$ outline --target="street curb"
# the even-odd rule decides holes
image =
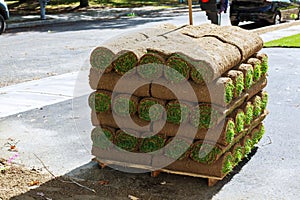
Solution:
[[[294,26],[300,25],[300,21],[291,21],[293,22],[288,22],[277,25],[272,25],[256,29],[252,30],[251,31],[260,35],[270,32],[274,31],[288,28]]]

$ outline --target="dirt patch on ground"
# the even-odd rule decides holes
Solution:
[[[50,176],[46,174],[44,174],[35,169],[26,169],[26,168],[19,165],[13,164],[8,164],[6,163],[7,161],[1,158],[0,163],[0,170],[1,168],[0,177],[0,199],[4,200],[9,199],[12,197],[28,191],[31,189],[38,187],[39,185],[49,180],[50,180]]]

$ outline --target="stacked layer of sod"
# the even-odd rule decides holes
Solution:
[[[222,177],[231,171],[251,150],[261,138],[264,130],[260,124],[267,114],[266,110],[268,94],[262,90],[266,85],[266,79],[268,67],[268,57],[262,53],[256,53],[262,48],[262,40],[256,35],[250,33],[251,37],[246,36],[248,31],[228,27],[224,28],[226,33],[222,32],[220,27],[206,25],[195,28],[190,26],[179,29],[173,29],[157,35],[138,34],[138,40],[131,37],[119,43],[115,42],[111,47],[107,44],[94,50],[91,55],[90,85],[96,92],[90,95],[89,104],[92,109],[92,125],[104,127],[101,133],[98,129],[92,130],[93,152],[103,151],[103,155],[108,155],[113,144],[105,142],[111,141],[120,149],[115,161],[130,162],[152,166],[157,166],[159,162],[152,152],[158,151],[170,143],[169,148],[163,149],[161,157],[166,159],[177,160],[166,169],[210,176]],[[126,159],[126,151],[138,153],[147,153],[146,161],[136,160],[130,155]],[[162,79],[164,83],[172,85],[175,91],[158,84]],[[198,99],[193,98],[191,91],[184,87],[184,83],[188,83]],[[175,137],[179,127],[185,134],[180,139]],[[115,87],[126,74],[126,78],[119,88]],[[157,124],[166,123],[161,130],[155,129]],[[128,89],[141,85],[134,92]],[[182,95],[179,99],[175,96],[177,92]],[[197,134],[192,139],[189,132]],[[186,141],[193,139],[192,146]],[[132,120],[137,126],[131,125]],[[144,137],[150,133],[151,137]]]

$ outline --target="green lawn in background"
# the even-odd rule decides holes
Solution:
[[[295,34],[297,35],[287,36],[289,37],[284,37],[280,39],[275,40],[267,42],[264,45],[264,47],[292,47],[290,48],[300,47],[300,34]]]

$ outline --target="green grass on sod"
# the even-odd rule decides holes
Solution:
[[[264,45],[264,47],[284,47],[299,48],[300,46],[300,34],[295,34],[297,35],[293,35],[291,36],[285,37],[275,40],[267,42]]]
[[[113,134],[111,130],[104,128],[97,127],[92,130],[91,137],[93,142],[93,146],[95,146],[102,149],[107,149],[112,146],[113,136]]]

